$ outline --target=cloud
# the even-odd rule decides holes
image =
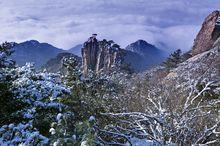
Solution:
[[[194,25],[178,25],[176,26],[169,27],[167,28],[162,30],[162,34],[159,36],[158,36],[157,40],[163,40],[163,42],[167,44],[168,50],[169,51],[175,50],[177,49],[181,49],[185,51],[190,50],[193,44],[193,40],[195,39],[196,35],[200,28],[200,26]],[[169,37],[166,37],[167,36]]]
[[[139,39],[144,39],[147,41],[156,45],[162,42],[171,49],[180,48],[184,50],[189,50],[192,45],[194,37],[198,31],[205,16],[217,8],[220,0],[193,0],[165,0],[114,0],[62,0],[64,1],[56,0],[9,0],[2,0],[0,4],[1,9],[0,10],[1,21],[0,26],[0,41],[13,41],[20,42],[32,39],[36,39],[42,42],[47,42],[61,48],[67,49],[85,41],[93,33],[98,33],[100,39],[105,38],[114,40],[123,47]]]

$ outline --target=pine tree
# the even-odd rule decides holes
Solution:
[[[176,68],[178,64],[182,62],[183,58],[182,60],[182,51],[179,49],[177,50],[170,54],[170,55],[164,63],[163,61],[163,66],[164,66],[169,70],[173,68]]]
[[[8,58],[14,51],[13,52],[12,47],[15,46],[11,43],[6,42],[0,45],[0,69],[7,67],[14,67],[15,63],[14,61]]]
[[[12,83],[13,79],[13,75],[9,72],[15,68],[15,62],[7,58],[13,53],[12,48],[13,45],[10,43],[4,42],[6,43],[1,44],[0,47],[0,116],[0,126],[10,122],[14,122],[19,121],[17,120],[21,118],[18,114],[12,114],[15,112],[19,110],[23,107],[22,102],[18,99],[14,97],[14,93],[10,90]]]

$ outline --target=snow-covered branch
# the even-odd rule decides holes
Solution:
[[[167,98],[160,96],[156,97],[151,95],[157,95],[152,93],[146,97],[150,104],[147,108],[146,113],[138,112],[112,113],[102,113],[103,116],[107,116],[116,120],[115,131],[117,133],[126,133],[127,136],[133,136],[150,140],[152,140],[158,143],[163,144],[169,143],[186,144],[214,143],[218,141],[214,139],[217,138],[219,134],[219,120],[214,113],[217,112],[215,108],[220,102],[219,98],[217,99],[208,99],[208,101],[205,93],[212,91],[212,85],[216,82],[210,81],[203,84],[203,88],[198,91],[196,87],[198,83],[193,85],[189,91],[189,95],[182,104],[181,108],[174,109],[170,110],[166,103]],[[114,129],[113,125],[109,126],[106,128]],[[211,127],[204,130],[204,126]],[[213,120],[210,121],[205,121],[209,118]]]

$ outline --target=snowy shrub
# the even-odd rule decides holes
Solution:
[[[56,121],[51,124],[51,127],[49,131],[51,135],[51,143],[54,145],[83,145],[83,143],[88,143],[86,144],[92,145],[94,142],[94,133],[93,126],[95,123],[95,118],[92,116],[87,120],[83,122],[77,122],[74,117],[74,114],[70,112],[67,112],[63,114],[59,113],[56,118]]]
[[[98,145],[159,145],[168,145],[215,144],[219,143],[220,136],[219,108],[220,100],[219,83],[207,80],[191,80],[180,85],[170,85],[169,80],[160,80],[167,75],[168,71],[164,67],[160,67],[160,71],[131,76],[114,68],[111,73],[103,74],[101,70],[96,74],[90,70],[84,77],[75,58],[63,58],[63,66],[68,72],[63,76],[58,74],[43,72],[37,72],[32,64],[29,63],[21,67],[16,67],[12,61],[7,58],[11,55],[10,44],[7,43],[0,46],[0,132],[0,145],[52,145],[56,146],[65,145],[79,145],[83,146]],[[182,61],[181,56],[181,52],[177,51],[165,63],[169,69],[174,68]]]
[[[49,143],[49,139],[42,135],[35,129],[33,127],[32,123],[30,123],[22,124],[24,123],[20,123],[16,125],[15,124],[3,125],[0,129],[0,145],[19,145],[23,146],[32,145],[48,145]]]
[[[55,121],[51,123],[51,127],[49,131],[51,135],[51,143],[53,143],[55,145],[62,145],[66,144],[68,145],[72,145],[76,143],[76,137],[74,133],[75,131],[74,124],[75,126],[74,115],[74,114],[70,112],[65,112],[67,113],[61,113],[57,114],[56,120]]]
[[[148,105],[145,112],[137,112],[115,113],[105,113],[106,118],[109,118],[109,124],[104,127],[104,129],[99,129],[100,133],[101,131],[100,137],[104,144],[107,143],[112,142],[121,144],[121,142],[129,141],[134,137],[141,139],[151,140],[161,145],[173,143],[184,145],[195,144],[215,144],[219,143],[219,133],[220,123],[218,115],[218,109],[220,101],[219,99],[220,95],[219,94],[211,97],[219,97],[217,98],[209,98],[211,93],[217,88],[215,82],[209,81],[202,82],[199,91],[197,88],[198,84],[192,86],[190,93],[180,105],[176,106],[177,108],[170,110],[169,102],[169,98],[160,96],[159,97],[155,96],[156,94],[149,91],[148,96],[144,96],[148,101]],[[107,134],[110,137],[106,137]]]
[[[27,64],[26,66],[15,68],[15,69],[11,71],[15,78],[12,82],[11,91],[12,89],[14,96],[15,94],[16,99],[19,99],[24,105],[25,103],[25,108],[22,109],[16,112],[16,114],[20,115],[25,119],[29,121],[34,119],[33,123],[41,132],[45,133],[49,132],[47,130],[51,121],[55,118],[56,114],[63,111],[61,110],[65,108],[65,106],[59,102],[60,99],[66,95],[69,94],[69,89],[62,85],[61,82],[60,78],[58,74],[44,73],[37,73],[34,68],[35,67],[31,64]]]

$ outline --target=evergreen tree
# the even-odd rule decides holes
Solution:
[[[182,51],[179,49],[177,50],[170,54],[170,55],[164,63],[163,61],[163,66],[164,66],[169,70],[173,68],[176,68],[178,64],[182,62]]]
[[[13,74],[9,73],[15,68],[15,62],[7,58],[13,53],[12,48],[13,45],[9,43],[6,42],[0,45],[0,116],[0,126],[1,126],[7,123],[19,121],[17,120],[21,118],[19,115],[14,113],[19,110],[24,106],[20,100],[14,97],[14,93],[10,90],[12,85],[13,79]]]
[[[72,110],[79,121],[83,120],[87,120],[90,116],[95,115],[95,116],[101,112],[103,112],[110,108],[109,105],[108,101],[111,100],[111,94],[113,95],[116,91],[116,84],[110,80],[109,76],[105,74],[96,74],[92,71],[90,70],[87,75],[88,76],[84,77],[81,71],[77,66],[76,60],[73,58],[67,58],[69,59],[64,59],[64,65],[67,69],[68,70],[67,74],[64,78],[65,85],[69,87],[71,91],[71,95],[70,97],[63,100],[63,103],[67,105],[72,108]]]
[[[0,69],[2,69],[6,67],[14,67],[15,63],[14,61],[8,58],[14,51],[13,52],[12,47],[15,46],[11,43],[6,42],[0,45]]]

